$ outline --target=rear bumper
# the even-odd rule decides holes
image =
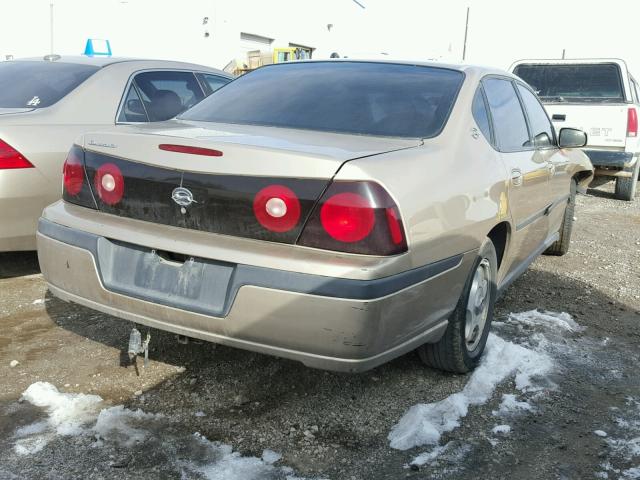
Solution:
[[[585,149],[584,151],[588,156],[594,167],[599,168],[629,169],[634,166],[638,156],[633,154],[632,152],[600,150],[593,150]]]
[[[475,255],[471,252],[395,275],[371,280],[355,280],[233,264],[225,301],[217,305],[192,304],[183,300],[159,299],[138,291],[109,286],[109,279],[100,267],[105,261],[97,245],[110,241],[98,235],[69,228],[41,218],[37,239],[41,269],[54,295],[127,320],[184,335],[231,346],[297,360],[311,367],[352,372],[367,370],[405,353],[424,343],[438,341],[446,328],[446,318],[454,308]],[[131,246],[150,255],[145,247]]]

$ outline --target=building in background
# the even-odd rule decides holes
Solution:
[[[223,68],[233,61],[239,61],[249,67],[249,60],[261,56],[273,58],[274,54],[282,60],[298,57],[328,58],[335,50],[346,50],[345,41],[353,30],[353,20],[362,15],[362,8],[348,0],[329,0],[321,2],[304,2],[293,0],[277,0],[266,2],[243,0],[184,0],[180,2],[167,0],[4,0],[0,8],[3,24],[0,34],[0,59],[40,56],[50,53],[69,55],[82,53],[87,38],[101,38],[109,40],[115,56],[154,58],[187,61]]]

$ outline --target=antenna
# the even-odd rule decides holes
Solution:
[[[466,17],[465,30],[464,39],[463,50],[462,61],[465,61],[466,57],[467,42],[468,34],[469,17],[470,13],[470,7],[467,7]]]

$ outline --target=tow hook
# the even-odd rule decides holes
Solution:
[[[143,342],[142,339],[141,334],[138,329],[134,327],[130,333],[128,349],[128,353],[131,365],[133,364],[136,358],[136,356],[144,353],[144,362],[143,366],[146,368],[148,364],[148,355],[150,339],[150,334],[151,333],[147,332],[145,340]]]

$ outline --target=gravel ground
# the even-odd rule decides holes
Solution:
[[[640,371],[640,200],[629,203],[612,200],[610,184],[578,198],[572,249],[565,257],[540,257],[497,304],[496,331],[500,337],[522,344],[536,338],[556,365],[537,394],[527,397],[533,410],[500,418],[493,414],[505,394],[519,394],[512,377],[501,383],[487,403],[471,407],[458,428],[443,434],[440,445],[447,445],[437,459],[420,466],[410,464],[416,456],[433,448],[419,447],[404,451],[391,449],[387,435],[407,410],[415,404],[436,402],[464,389],[470,376],[445,374],[424,367],[413,353],[362,375],[335,374],[310,369],[293,362],[200,342],[178,343],[173,335],[153,330],[149,367],[129,366],[123,355],[130,328],[128,323],[57,299],[48,294],[33,253],[0,255],[0,478],[279,478],[294,477],[344,479],[450,478],[463,479],[640,478],[640,431]],[[100,395],[105,406],[119,405],[163,416],[137,418],[136,425],[146,432],[145,439],[134,443],[123,439],[102,440],[96,433],[76,435],[52,434],[41,450],[26,456],[16,453],[21,428],[48,417],[44,411],[19,398],[36,381],[50,382],[63,392]],[[509,322],[509,313],[532,310],[568,312],[585,330],[560,333]],[[266,448],[282,454],[276,468],[260,461],[262,470],[250,470],[250,457],[261,457]],[[491,430],[500,423],[510,425],[509,433],[495,433]],[[221,444],[231,445],[238,455],[224,454]],[[206,466],[217,461],[228,469],[212,470]]]

